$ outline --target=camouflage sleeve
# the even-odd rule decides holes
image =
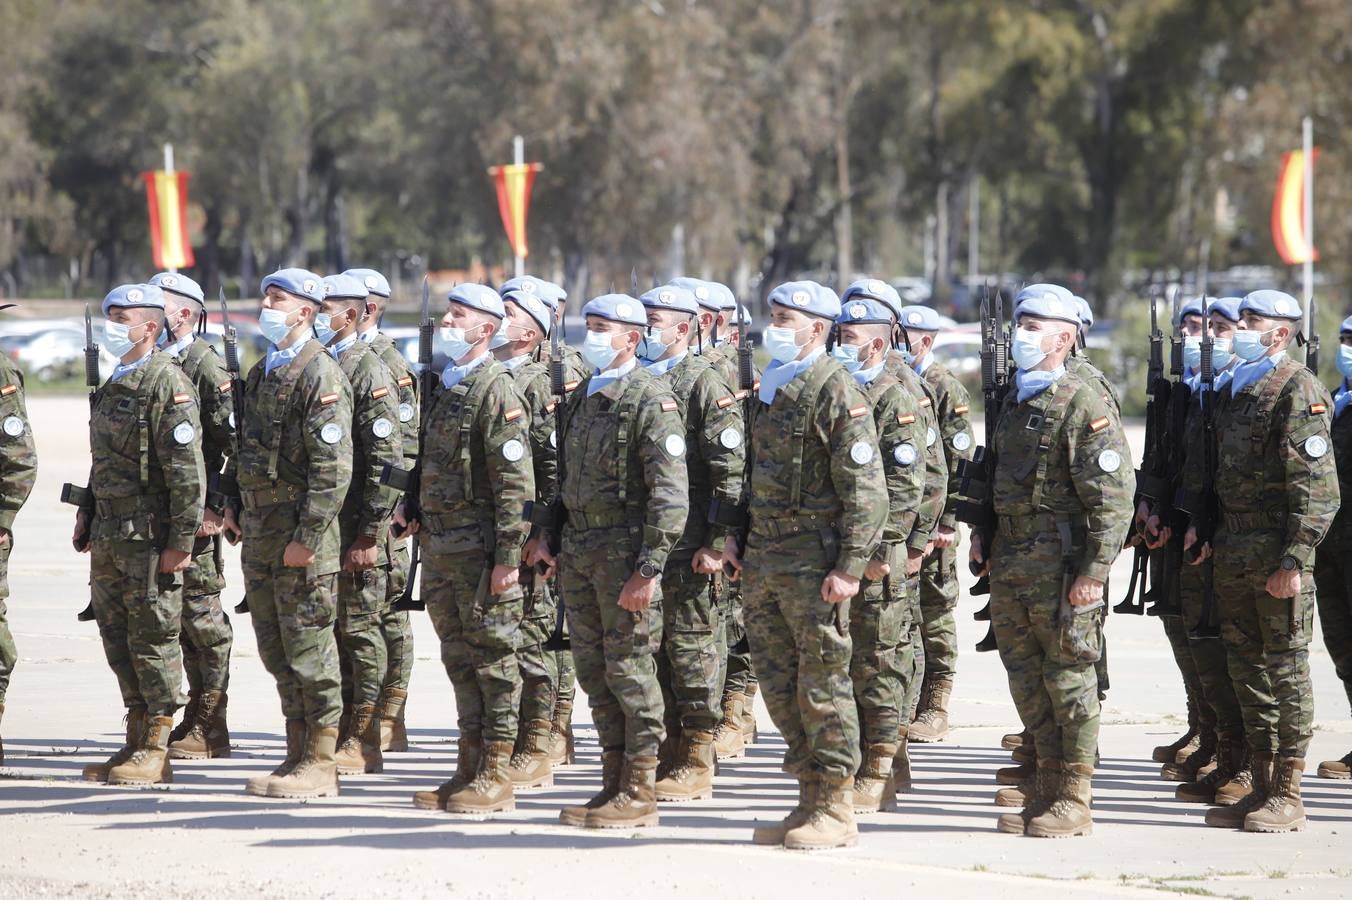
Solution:
[[[881,541],[888,511],[887,486],[879,451],[877,430],[867,401],[853,381],[842,372],[828,381],[817,410],[817,431],[829,455],[831,481],[843,507],[840,519],[840,550],[834,568],[856,578],[861,578]]]
[[[523,397],[530,415],[529,435],[535,483],[536,498],[540,504],[545,505],[552,503],[557,493],[557,471],[556,398],[551,394],[548,373],[540,371],[523,386]]]
[[[232,423],[233,403],[233,383],[222,359],[214,351],[203,354],[198,372],[197,390],[200,406],[200,413],[204,442],[219,449],[223,457],[233,458],[236,452],[235,437],[235,428]]]
[[[522,397],[508,374],[498,376],[479,410],[479,432],[482,437],[484,459],[494,504],[495,551],[494,563],[519,568],[529,525],[523,514],[526,503],[535,499],[535,482],[529,434],[530,417]]]
[[[887,561],[887,547],[905,544],[913,550],[923,550],[928,541],[928,533],[919,533],[915,526],[925,487],[925,468],[920,461],[925,436],[914,397],[900,385],[892,385],[883,395],[874,411],[879,446],[888,493],[888,514],[882,542],[875,557]]]
[[[927,544],[946,510],[948,493],[949,471],[945,450],[933,404],[927,405],[922,401],[920,405],[921,419],[924,429],[923,439],[925,476],[925,484],[923,497],[916,523],[916,530],[924,533]]]
[[[353,483],[348,491],[361,491],[357,508],[358,534],[372,538],[379,542],[385,540],[399,494],[395,489],[381,483],[381,476],[386,465],[397,469],[403,466],[402,440],[398,419],[398,396],[397,387],[387,368],[375,360],[353,386],[354,421],[352,439],[354,447],[353,460],[365,459],[365,471],[353,473]],[[363,453],[354,452],[359,446]]]
[[[1332,402],[1324,388],[1302,371],[1292,381],[1274,412],[1274,419],[1279,425],[1277,452],[1284,469],[1287,500],[1287,523],[1282,555],[1294,557],[1302,568],[1308,565],[1318,544],[1322,541],[1339,508],[1340,492],[1330,433]]]
[[[398,393],[398,421],[400,428],[400,441],[403,457],[406,462],[405,469],[411,469],[419,454],[419,429],[420,425],[419,400],[416,387],[417,381],[409,368],[405,365],[398,368],[390,367],[390,374],[394,378]]]
[[[700,411],[701,419],[698,424],[697,437],[701,444],[701,456],[708,468],[711,490],[711,498],[729,506],[736,506],[741,500],[746,461],[745,450],[745,433],[740,406],[733,390],[716,368],[710,367],[696,380],[694,397],[690,399],[691,407]],[[704,543],[708,547],[721,550],[725,540],[732,532],[729,527],[709,521]],[[690,515],[708,517],[709,510],[690,510]]]
[[[30,495],[36,477],[37,459],[35,444],[26,409],[23,379],[17,370],[7,367],[3,373],[4,384],[0,386],[0,448],[0,529],[11,531],[15,517]]]
[[[308,462],[306,492],[300,504],[298,521],[293,540],[311,550],[318,549],[325,533],[339,513],[353,477],[353,459],[351,431],[353,419],[352,389],[335,363],[331,364],[323,368],[319,377],[310,376],[307,384],[297,388],[296,412]]]
[[[163,375],[155,379],[147,408],[148,423],[154,446],[154,455],[168,493],[168,517],[164,547],[190,553],[202,521],[205,490],[205,475],[201,444],[201,427],[196,394],[186,375],[176,366],[166,366]]]
[[[1124,430],[1113,411],[1107,407],[1100,389],[1094,383],[1083,383],[1072,399],[1063,429],[1070,475],[1077,495],[1086,515],[1088,526],[1085,549],[1078,574],[1105,582],[1112,563],[1122,548],[1134,510],[1135,474]]]
[[[669,553],[683,532],[689,509],[689,495],[684,426],[675,401],[663,386],[654,383],[642,398],[634,427],[635,441],[629,452],[638,456],[649,498],[644,510],[643,544],[638,558],[648,560],[659,569],[664,569]]]
[[[970,396],[960,380],[948,372],[943,378],[943,390],[938,392],[936,414],[946,457],[948,476],[945,508],[938,525],[951,529],[956,527],[956,509],[959,498],[958,491],[960,482],[958,471],[960,461],[971,459],[974,445],[970,419]]]

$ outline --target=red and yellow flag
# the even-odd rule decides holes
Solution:
[[[523,258],[528,255],[526,222],[532,187],[535,175],[544,168],[540,163],[523,163],[489,167],[488,173],[495,181],[500,215],[514,254]]]
[[[181,269],[193,267],[195,261],[189,238],[186,217],[189,172],[157,170],[142,173],[147,195],[154,264],[158,269]]]
[[[1274,196],[1271,217],[1271,226],[1273,238],[1277,250],[1284,263],[1288,265],[1302,264],[1308,260],[1318,261],[1319,256],[1304,229],[1304,184],[1306,161],[1304,151],[1291,151],[1284,154]],[[1319,153],[1319,148],[1314,148],[1309,161],[1312,170]]]

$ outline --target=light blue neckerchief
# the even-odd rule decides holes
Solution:
[[[379,333],[379,328],[373,328],[367,331],[361,331],[357,332],[358,339],[367,344],[373,343],[374,339]]]
[[[637,366],[637,358],[632,358],[627,362],[619,367],[594,374],[588,382],[587,395],[589,397],[610,384],[619,381],[635,370]]]
[[[359,334],[355,333],[328,347],[329,352],[335,360],[343,353],[355,345],[359,338]]]
[[[1347,379],[1344,379],[1334,397],[1335,404],[1333,414],[1333,419],[1336,420],[1352,401],[1352,389],[1349,389],[1349,383]]]
[[[651,362],[645,364],[645,368],[655,376],[664,375],[682,361],[688,356],[688,352],[683,352],[676,356],[669,358]]]
[[[472,361],[463,365],[457,365],[453,362],[448,364],[443,371],[441,380],[445,388],[450,389],[461,383],[470,372],[489,358],[488,354],[484,354],[477,357]]]
[[[875,366],[868,369],[861,369],[851,374],[860,385],[867,385],[873,382],[876,378],[885,369],[885,361]]]
[[[1066,368],[1062,365],[1053,370],[1038,370],[1020,371],[1016,372],[1017,402],[1023,403],[1040,394],[1066,374]]]
[[[182,353],[193,341],[195,336],[193,332],[189,331],[184,337],[180,338],[164,347],[162,352],[168,353],[176,358],[180,357]]]
[[[762,375],[758,398],[767,405],[772,404],[779,390],[805,371],[821,356],[826,352],[824,347],[819,347],[804,358],[784,363],[771,361]]]
[[[284,349],[278,349],[274,348],[268,351],[265,363],[265,375],[292,362],[298,355],[300,351],[313,337],[312,333],[307,333],[290,346]]]
[[[134,371],[147,363],[153,354],[153,351],[134,362],[129,364],[120,364],[116,366],[109,377],[109,381],[118,381],[124,376]]]
[[[523,365],[531,359],[531,353],[524,353],[501,362],[508,370],[515,370]]]
[[[1232,397],[1259,381],[1276,368],[1277,363],[1283,360],[1285,356],[1285,351],[1274,354],[1252,362],[1244,363],[1236,367],[1230,385]]]

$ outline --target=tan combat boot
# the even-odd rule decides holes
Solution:
[[[838,778],[822,775],[814,803],[809,812],[807,819],[801,824],[788,830],[784,839],[784,848],[794,850],[810,850],[854,846],[859,839],[853,811],[853,777]]]
[[[230,756],[230,739],[226,717],[227,696],[223,691],[204,692],[197,702],[195,718],[186,734],[176,741],[171,739],[169,746],[169,756],[173,759],[198,759],[225,758]]]
[[[380,751],[385,752],[408,752],[408,744],[404,718],[404,711],[408,694],[406,690],[387,688],[382,691],[378,707],[380,735]]]
[[[311,799],[339,795],[338,772],[335,757],[339,733],[337,727],[309,726],[306,733],[306,745],[301,760],[289,774],[273,779],[268,788],[268,797],[292,799]]]
[[[183,711],[183,717],[179,724],[174,728],[169,737],[169,742],[171,750],[176,743],[183,740],[196,724],[200,697],[200,693],[192,692],[189,696],[188,702]]]
[[[552,786],[554,780],[549,752],[552,732],[551,721],[539,719],[526,723],[524,739],[520,751],[512,754],[509,769],[509,776],[514,788],[521,789]]]
[[[147,785],[172,782],[172,773],[167,752],[168,736],[174,725],[172,716],[149,717],[139,745],[125,762],[110,769],[108,777],[108,784]]]
[[[1037,759],[1035,755],[1032,761],[1016,766],[997,769],[995,780],[998,785],[1018,785],[1035,776],[1037,769]]]
[[[588,813],[610,802],[620,791],[621,778],[624,768],[624,754],[622,749],[603,750],[601,757],[602,769],[602,786],[599,792],[583,804],[578,806],[566,807],[560,811],[560,823],[576,827],[584,827]]]
[[[1036,764],[1037,758],[1037,753],[1035,744],[1031,737],[1011,751],[1011,759],[1015,762],[1021,764],[1029,763]]]
[[[655,790],[656,800],[666,802],[679,802],[708,799],[713,796],[713,782],[715,771],[714,730],[683,730],[677,751],[675,764],[665,777],[656,783]]]
[[[754,701],[758,691],[758,682],[752,679],[746,688],[741,720],[741,727],[745,746],[751,746],[758,742],[758,731],[754,708]]]
[[[552,766],[574,765],[576,760],[571,720],[573,701],[558,698],[555,703],[549,746],[549,758]]]
[[[509,773],[513,746],[511,741],[484,741],[478,772],[466,786],[448,795],[445,808],[447,812],[459,814],[482,815],[498,812],[509,812],[515,809],[513,785]]]
[[[1197,742],[1197,749],[1181,762],[1167,762],[1162,765],[1160,777],[1164,780],[1187,783],[1196,781],[1207,773],[1215,769],[1218,740],[1213,730],[1201,735]]]
[[[714,734],[714,748],[718,760],[744,757],[746,744],[741,726],[745,696],[738,691],[726,695],[723,699],[723,719],[716,728]]]
[[[1002,814],[997,821],[997,830],[1002,833],[1017,834],[1024,834],[1028,824],[1034,817],[1041,815],[1049,808],[1058,796],[1063,775],[1063,766],[1060,760],[1042,760],[1036,767],[1035,775],[1031,782],[1031,789],[1024,791],[1024,803],[1021,812]]]
[[[128,709],[124,719],[126,730],[125,743],[103,763],[87,765],[82,770],[83,781],[107,783],[111,769],[127,761],[140,745],[147,722],[147,711],[145,707],[133,707]]]
[[[1255,778],[1253,757],[1246,744],[1241,745],[1241,756],[1235,772],[1229,780],[1218,786],[1212,802],[1220,806],[1228,806],[1239,802],[1252,792]]]
[[[624,760],[619,789],[609,801],[588,811],[583,824],[588,828],[622,828],[658,825],[658,815],[655,792],[657,758],[649,756]]]
[[[998,789],[994,798],[994,805],[1001,807],[1026,807],[1030,799],[1037,797],[1037,767],[1034,766],[1029,776],[1017,785]]]
[[[1276,833],[1303,831],[1307,823],[1305,811],[1301,798],[1301,779],[1304,769],[1304,760],[1300,758],[1280,757],[1275,760],[1267,797],[1263,805],[1248,813],[1243,822],[1243,830],[1247,832]]]
[[[1066,763],[1063,767],[1059,788],[1056,798],[1044,812],[1029,819],[1025,831],[1027,836],[1050,838],[1058,838],[1092,834],[1091,795],[1092,765],[1071,763]]]
[[[1019,733],[1010,733],[1003,736],[1001,742],[1001,748],[1012,751],[1017,749],[1026,743],[1031,744],[1032,742],[1031,734],[1026,730]]]
[[[1155,747],[1152,752],[1152,760],[1159,763],[1172,763],[1181,762],[1197,748],[1199,739],[1198,731],[1195,726],[1190,725],[1188,731],[1172,743]]]
[[[892,764],[892,776],[895,793],[905,793],[910,791],[913,783],[912,778],[911,762],[908,749],[909,737],[909,726],[900,726],[898,730],[898,740],[897,751]]]
[[[953,682],[951,677],[936,677],[925,681],[917,714],[909,729],[910,740],[925,743],[943,741],[949,732],[950,725],[947,707],[952,693]]]
[[[1215,753],[1215,766],[1208,772],[1178,786],[1175,793],[1175,798],[1183,802],[1215,804],[1217,789],[1228,783],[1246,765],[1247,755],[1242,743],[1229,735],[1219,735]]]
[[[1233,804],[1216,807],[1207,811],[1205,822],[1209,827],[1242,828],[1249,813],[1262,807],[1266,802],[1272,777],[1274,753],[1251,753],[1251,791]]]
[[[248,780],[246,784],[246,793],[255,796],[268,796],[268,789],[273,779],[289,775],[301,760],[305,746],[306,725],[304,719],[287,719],[285,723],[286,751],[283,761],[268,775],[257,776]]]
[[[771,825],[757,826],[753,831],[752,842],[757,845],[768,846],[782,845],[788,832],[806,822],[815,806],[817,793],[820,786],[819,774],[809,768],[804,774],[798,776],[799,792],[797,804],[782,821]]]
[[[1339,760],[1321,762],[1317,769],[1317,776],[1321,778],[1340,780],[1352,779],[1352,753],[1349,753]]]
[[[449,797],[469,784],[477,775],[483,750],[481,738],[477,737],[461,737],[458,742],[457,767],[453,777],[432,791],[416,791],[413,797],[413,805],[419,809],[444,811]]]
[[[349,731],[338,746],[335,757],[338,773],[342,775],[354,775],[380,773],[383,769],[383,758],[380,747],[380,720],[376,714],[376,707],[372,704],[362,704],[354,708]]]
[[[893,774],[893,763],[898,751],[897,744],[870,744],[865,747],[861,767],[854,780],[851,799],[853,813],[862,814],[894,809],[896,804],[896,786]]]

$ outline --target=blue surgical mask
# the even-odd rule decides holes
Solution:
[[[1026,372],[1035,368],[1046,358],[1047,354],[1042,348],[1042,343],[1045,333],[1032,331],[1022,328],[1016,328],[1011,350],[1012,357],[1018,369]]]
[[[767,326],[763,333],[763,347],[772,358],[781,363],[787,363],[796,359],[802,351],[802,347],[796,342],[796,335],[810,326],[798,329],[794,329],[778,326]]]
[[[451,360],[457,362],[468,354],[474,345],[465,340],[465,331],[460,327],[440,327],[440,336],[446,347],[447,354]]]
[[[327,346],[337,333],[332,328],[331,315],[328,313],[321,313],[316,314],[314,321],[314,330],[316,336],[320,342]]]
[[[1336,358],[1336,366],[1339,372],[1347,379],[1352,379],[1352,347],[1340,345],[1338,351]]]
[[[156,339],[156,346],[162,349],[167,347],[171,342],[171,337],[167,327],[167,321],[161,323],[161,328]]]
[[[1201,367],[1202,341],[1201,336],[1185,336],[1183,342],[1182,356],[1184,365],[1189,369],[1196,371]]]
[[[604,371],[608,370],[619,351],[612,346],[612,335],[608,332],[587,331],[580,353],[584,360],[597,371]]]
[[[1231,349],[1232,342],[1231,338],[1213,338],[1212,361],[1213,371],[1219,372],[1229,366],[1234,359],[1234,355]]]
[[[861,349],[860,345],[837,344],[831,351],[832,357],[842,365],[851,373],[857,372],[862,365],[859,355]]]
[[[905,347],[904,343],[902,346],[897,349],[906,365],[914,367],[916,362],[916,358],[913,352]]]
[[[642,338],[639,349],[639,354],[643,359],[654,362],[662,358],[670,347],[670,342],[664,342],[661,338],[663,331],[655,331],[651,330]]]
[[[500,349],[511,343],[513,339],[509,338],[506,334],[506,329],[513,326],[505,322],[498,329],[490,340],[489,349],[494,350]]]
[[[1236,331],[1233,341],[1233,353],[1242,360],[1250,362],[1260,359],[1266,354],[1269,348],[1263,342],[1263,337],[1276,329],[1271,329],[1265,332],[1259,332],[1248,330]]]
[[[131,328],[136,326],[129,326],[125,324],[110,321],[105,323],[104,328],[105,348],[114,356],[120,358],[128,353],[135,347],[137,342],[132,340],[129,335]]]
[[[288,324],[289,312],[270,308],[265,308],[260,311],[259,318],[260,331],[265,338],[275,346],[285,340],[290,335],[292,325]]]

